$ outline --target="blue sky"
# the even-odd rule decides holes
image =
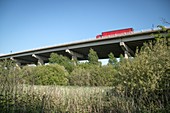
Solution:
[[[36,48],[47,46],[55,45],[69,42],[73,42],[79,40],[83,40],[91,38],[95,38],[96,35],[104,31],[124,28],[131,27],[135,30],[148,29],[152,28],[152,25],[156,26],[160,24],[166,26],[168,25],[162,22],[162,18],[163,18],[170,22],[170,4],[170,0],[0,0],[0,54],[7,54],[11,52],[16,52]]]

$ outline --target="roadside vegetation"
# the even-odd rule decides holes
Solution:
[[[33,67],[29,66],[25,66],[20,69],[15,66],[15,62],[8,60],[0,61],[0,112],[5,113],[64,113],[68,112],[73,113],[108,113],[112,112],[119,113],[138,113],[142,112],[151,113],[166,113],[170,112],[170,41],[170,31],[163,27],[159,26],[162,30],[161,32],[169,33],[165,35],[158,34],[154,35],[156,40],[144,44],[142,48],[136,50],[135,57],[130,59],[124,59],[121,54],[119,61],[115,58],[113,53],[108,54],[109,60],[107,65],[102,65],[98,60],[97,52],[90,48],[88,57],[89,61],[84,63],[80,63],[77,61],[73,61],[64,56],[53,53],[49,59],[50,63],[47,65]]]

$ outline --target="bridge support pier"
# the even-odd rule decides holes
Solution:
[[[130,57],[134,56],[134,52],[123,42],[120,42],[120,45],[122,49],[124,52],[124,57],[127,59]]]
[[[18,60],[13,58],[13,57],[9,58],[14,61],[15,61],[16,65],[16,67],[20,67],[19,68],[21,67],[21,62]]]
[[[43,65],[44,63],[44,61],[46,58],[38,55],[32,54],[33,57],[37,59],[38,59],[38,65]]]
[[[68,49],[64,50],[72,56],[72,60],[78,61],[77,60],[77,58],[83,58],[85,57],[81,54],[75,52]],[[75,63],[75,65],[76,65],[76,64]]]
[[[130,54],[126,51],[124,51],[124,55],[125,59],[127,59],[131,56],[127,55]]]
[[[80,58],[84,58],[84,56],[80,54],[75,52],[68,49],[64,50],[72,56],[72,60],[77,60],[78,56]]]

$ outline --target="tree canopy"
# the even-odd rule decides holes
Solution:
[[[98,60],[98,56],[96,52],[91,48],[89,51],[88,58],[90,64],[93,64],[98,65],[99,64]]]

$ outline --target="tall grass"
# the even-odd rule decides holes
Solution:
[[[85,87],[67,86],[34,86],[32,90],[33,90],[36,92],[38,92],[39,96],[43,97],[42,96],[42,94],[46,97],[48,97],[48,100],[45,102],[49,101],[51,103],[46,103],[46,105],[50,104],[53,109],[53,111],[60,112],[85,112],[83,113],[90,112],[104,112],[104,107],[105,107],[103,99],[104,93],[111,88],[107,87]],[[29,88],[31,86],[28,86],[28,90]]]
[[[124,106],[126,102],[122,99],[120,98],[121,101],[113,95],[112,97],[108,92],[113,88],[111,87],[89,87],[67,86],[47,86],[29,85],[23,84],[22,78],[19,75],[19,70],[15,67],[7,65],[6,64],[5,68],[0,71],[1,72],[0,87],[0,112],[3,113],[59,113],[67,113],[65,112],[74,113],[88,113],[119,112],[130,111],[128,110],[121,110],[121,105],[122,106]],[[129,109],[128,107],[124,107],[124,109]],[[117,100],[114,103],[113,100]]]
[[[88,113],[103,112],[111,112],[110,106],[107,106],[111,104],[106,105],[105,101],[103,98],[105,94],[110,88],[111,87],[87,87],[65,86],[41,86],[29,85],[23,84],[24,82],[20,74],[22,74],[18,68],[14,66],[14,63],[10,61],[3,61],[5,62],[0,62],[0,112],[3,113],[48,113],[61,112],[63,113],[67,112],[76,113],[74,112],[81,113],[85,113],[90,112]]]
[[[107,91],[111,89],[110,87],[88,87],[66,86],[41,86],[29,85],[23,84],[23,81],[19,74],[20,70],[15,67],[11,61],[6,61],[1,64],[0,77],[0,112],[3,113],[56,113],[60,112],[63,113],[69,112],[73,113],[77,112],[78,113],[85,113],[90,112],[88,113],[107,112],[111,112],[111,109],[105,109],[108,108],[110,107],[106,106],[105,101],[103,98]]]
[[[116,91],[111,87],[89,87],[67,86],[52,86],[32,85],[20,84],[19,81],[18,77],[14,77],[13,80],[16,83],[9,82],[13,79],[4,77],[6,79],[0,79],[1,86],[0,89],[1,94],[0,97],[0,109],[1,113],[59,113],[68,113],[66,112],[73,113],[109,113],[113,112],[118,113],[136,113],[141,111],[139,110],[138,112],[138,105],[136,105],[133,99],[127,96],[120,92],[121,93],[116,93]]]
[[[44,86],[24,85],[18,84],[12,85],[8,84],[2,84],[0,90],[1,92],[0,111],[6,113],[28,113],[32,112],[37,113],[43,112],[41,113],[61,112],[65,113],[66,112],[77,112],[81,113],[94,112],[109,112],[107,111],[111,109],[105,109],[106,106],[103,97],[106,92],[112,88],[108,87],[86,87],[66,86]]]

